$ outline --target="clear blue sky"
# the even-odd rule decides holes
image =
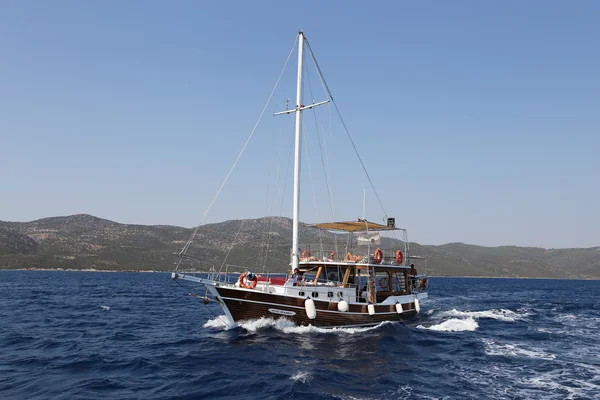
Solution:
[[[595,1],[321,2],[271,2],[57,1],[53,2],[3,1],[0,6],[0,220],[26,221],[49,216],[87,213],[126,223],[196,225],[258,117],[300,26],[306,33],[386,208],[409,233],[412,240],[426,244],[461,242],[485,245],[515,244],[548,247],[600,246],[600,3]],[[283,109],[286,98],[294,99],[295,62],[293,58],[262,124],[207,221],[264,216],[266,199],[273,193],[277,162],[287,159],[293,126],[292,117],[271,117],[270,113]],[[354,219],[362,214],[362,193],[367,184],[338,122],[329,133],[328,107],[320,107],[317,125],[326,126],[337,219]],[[313,114],[306,113],[309,158],[317,189],[319,220],[329,220]],[[302,221],[317,220],[305,159],[303,187]],[[367,193],[367,219],[380,221],[383,214],[369,189]],[[311,81],[317,102],[325,97],[312,70]],[[289,181],[282,215],[291,216]]]

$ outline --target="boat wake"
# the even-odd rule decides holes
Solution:
[[[496,356],[519,357],[523,357],[547,360],[553,360],[557,357],[554,354],[539,350],[522,348],[522,345],[506,343],[502,344],[496,342],[490,339],[482,339],[485,346],[485,351],[486,355]]]
[[[480,326],[477,322],[473,317],[469,317],[465,319],[456,318],[452,318],[443,322],[439,324],[426,327],[422,325],[417,326],[418,329],[425,329],[435,331],[457,332],[464,331],[474,331]]]
[[[228,330],[236,328],[236,326],[229,326],[226,322],[226,316],[222,315],[209,320],[202,326],[205,328],[210,328],[217,329]]]
[[[517,312],[506,309],[496,309],[481,311],[460,311],[456,309],[451,310],[438,312],[434,313],[432,309],[427,311],[426,315],[436,318],[451,317],[441,322],[429,326],[419,325],[416,328],[426,330],[446,332],[476,331],[479,327],[478,319],[490,319],[507,322],[513,322],[525,320],[529,314],[525,312]],[[227,325],[224,316],[219,316],[208,321],[202,326],[205,328],[213,328],[217,329],[228,330],[239,327],[250,332],[255,332],[266,329],[275,329],[285,333],[294,333],[298,334],[315,333],[341,333],[352,334],[366,332],[377,329],[384,325],[394,323],[389,321],[383,322],[375,326],[369,327],[349,327],[323,328],[312,326],[298,326],[292,321],[282,318],[278,319],[266,318],[244,321],[232,327]]]
[[[306,371],[298,371],[298,372],[289,378],[295,382],[299,382],[304,384],[311,381],[312,379],[311,373]]]
[[[570,399],[574,400],[581,399],[597,399],[600,392],[600,382],[594,372],[594,365],[562,363],[557,367],[552,361],[542,360],[544,364],[544,370],[540,371],[535,368],[524,368],[520,366],[509,366],[505,364],[491,364],[481,368],[461,367],[456,371],[465,382],[475,382],[489,390],[483,398],[498,399],[506,399],[508,392],[512,395],[507,398],[526,399],[561,400]]]
[[[507,309],[503,309],[497,310],[495,309],[483,311],[461,311],[454,309],[451,310],[440,313],[441,316],[462,317],[460,318],[466,317],[476,319],[493,319],[501,321],[512,322],[523,320],[530,314],[526,313],[518,313]]]
[[[513,311],[506,309],[495,309],[480,311],[462,311],[455,309],[445,311],[437,312],[430,310],[425,314],[435,320],[450,317],[449,319],[429,326],[418,325],[417,328],[435,331],[457,332],[464,331],[474,331],[479,328],[478,319],[490,319],[507,322],[513,322],[525,320],[530,314],[523,310],[518,312]]]
[[[256,332],[268,329],[274,329],[286,333],[302,334],[321,333],[354,334],[372,331],[378,329],[382,326],[395,323],[390,321],[385,321],[377,325],[369,327],[342,327],[326,328],[316,327],[311,325],[307,326],[298,326],[293,322],[284,318],[275,319],[269,318],[265,318],[243,321],[232,327],[228,327],[224,321],[226,317],[222,316],[211,319],[202,326],[205,328],[228,330],[238,327],[250,332]]]

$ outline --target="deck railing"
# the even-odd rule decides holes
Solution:
[[[427,290],[429,286],[428,277],[425,275],[418,275],[414,276],[409,276],[409,286],[412,293],[419,293],[427,291]]]
[[[301,250],[301,259],[305,261],[348,261],[349,256],[355,257],[356,262],[375,264],[374,253],[377,247],[371,245],[370,249],[364,246],[355,247],[349,251],[341,253],[337,253],[332,247],[326,247],[319,244],[306,244]],[[403,259],[402,264],[398,264],[396,260],[396,249],[381,249],[383,254],[383,259],[381,264],[396,265],[407,265],[407,255],[403,253]]]

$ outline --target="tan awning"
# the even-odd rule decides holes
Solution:
[[[367,221],[350,221],[348,222],[334,222],[315,224],[310,226],[322,229],[328,230],[345,231],[349,232],[372,231],[376,231],[397,230],[397,228],[391,228],[387,226]]]

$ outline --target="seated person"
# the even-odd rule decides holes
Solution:
[[[365,257],[361,256],[356,256],[354,255],[350,252],[349,251],[344,259],[344,261],[352,261],[356,262],[360,261]]]
[[[369,297],[369,293],[367,287],[367,285],[366,285],[361,289],[360,293],[359,302],[368,302]]]
[[[297,268],[295,268],[292,275],[292,278],[291,278],[294,283],[294,285],[301,284],[303,281],[303,273]]]

